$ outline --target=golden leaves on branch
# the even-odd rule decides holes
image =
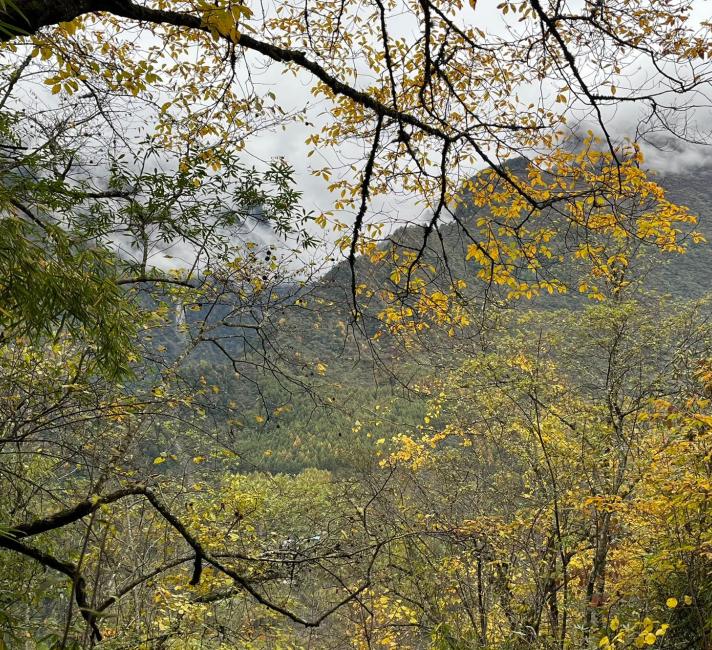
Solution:
[[[643,156],[636,144],[629,143],[615,152],[603,149],[601,140],[590,133],[578,151],[559,149],[533,159],[523,172],[509,172],[509,178],[502,178],[495,170],[486,170],[464,182],[459,194],[453,199],[467,228],[476,235],[467,245],[466,259],[477,278],[487,285],[503,288],[505,298],[511,300],[569,292],[572,283],[562,269],[577,268],[580,279],[573,287],[593,300],[601,301],[624,290],[629,284],[628,267],[642,245],[660,254],[682,254],[689,246],[705,239],[692,230],[697,219],[688,209],[669,202],[661,186],[643,170]],[[467,326],[467,317],[458,313],[458,293],[466,286],[460,277],[448,290],[432,283],[438,272],[422,253],[408,250],[385,250],[380,247],[371,259],[378,263],[386,256],[392,268],[390,279],[395,288],[382,294],[388,305],[381,313],[386,325],[392,332],[416,331],[428,328],[427,319],[457,328]],[[399,296],[409,292],[417,298],[402,305]]]
[[[249,19],[253,14],[252,10],[241,3],[230,2],[226,5],[222,6],[218,3],[201,1],[198,6],[201,16],[202,23],[210,32],[214,40],[217,41],[221,38],[226,38],[236,44],[239,39],[239,32],[238,28],[242,19]]]

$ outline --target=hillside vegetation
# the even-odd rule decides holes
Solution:
[[[712,247],[712,165],[706,164],[712,91],[712,19],[698,0],[504,0],[496,4],[459,0],[0,0],[0,650],[712,650]]]

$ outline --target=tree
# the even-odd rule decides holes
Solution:
[[[229,266],[240,256],[240,268],[248,270],[257,291],[276,270],[276,259],[268,249],[266,262],[247,250],[239,250],[255,225],[250,221],[255,210],[279,233],[298,231],[306,216],[298,210],[299,193],[292,188],[291,168],[283,161],[274,161],[262,174],[241,165],[230,147],[216,153],[194,139],[190,153],[179,160],[136,141],[134,149],[104,138],[100,131],[105,112],[114,110],[110,103],[92,99],[35,113],[25,108],[8,109],[31,61],[26,58],[18,68],[5,68],[8,83],[1,106],[0,157],[4,180],[0,189],[3,237],[1,262],[3,310],[0,321],[5,340],[19,335],[52,336],[65,329],[93,345],[105,369],[118,375],[127,371],[131,341],[142,309],[132,296],[153,286],[183,289],[182,301],[200,304],[214,300],[216,294],[240,283]],[[168,253],[175,252],[187,267],[173,274],[166,269]],[[213,174],[213,166],[220,166],[221,176]]]
[[[121,598],[155,576],[193,565],[193,576],[180,574],[184,584],[201,582],[203,557],[186,558],[184,542],[195,551],[204,545],[173,507],[189,498],[160,467],[171,459],[196,467],[215,450],[234,458],[206,421],[205,409],[218,386],[208,386],[203,376],[180,375],[186,358],[199,346],[212,346],[246,377],[263,369],[285,378],[289,362],[265,336],[293,304],[300,285],[286,286],[285,255],[254,243],[255,214],[281,234],[295,233],[295,247],[309,246],[309,235],[299,229],[307,215],[300,211],[288,164],[278,159],[261,172],[242,166],[227,146],[212,158],[196,139],[191,142],[191,155],[172,166],[170,155],[128,140],[105,140],[96,123],[111,102],[90,102],[33,111],[14,104],[31,62],[27,58],[17,67],[2,68],[7,80],[0,109],[1,209],[0,293],[3,300],[0,324],[2,414],[0,479],[4,487],[0,548],[24,560],[8,578],[4,591],[13,595],[2,627],[8,642],[19,643],[26,633],[54,638],[61,647],[80,638],[91,644],[101,638],[102,619]],[[264,579],[244,574],[244,590],[271,606]],[[178,271],[154,265],[154,256],[178,252],[191,262]],[[160,530],[166,538],[165,555],[155,555],[151,539]],[[43,590],[36,567],[59,575]],[[166,440],[178,445],[195,442],[196,451],[183,448],[180,460]],[[234,577],[244,573],[224,560],[215,560]],[[141,534],[121,540],[122,525]],[[307,264],[300,279],[310,278]],[[116,573],[103,574],[108,563]]]
[[[206,441],[209,425],[198,413],[200,394],[163,384],[160,390],[120,385],[96,375],[94,357],[65,339],[43,349],[15,344],[0,347],[0,454],[1,519],[0,548],[17,559],[3,574],[3,617],[0,623],[0,639],[14,647],[26,640],[48,639],[46,647],[83,647],[118,635],[124,623],[140,617],[118,640],[139,644],[159,633],[167,639],[185,637],[191,610],[198,618],[212,602],[245,609],[242,631],[253,634],[252,617],[274,617],[275,634],[291,622],[307,629],[319,626],[328,616],[356,598],[368,585],[370,568],[384,544],[368,538],[354,517],[354,507],[339,495],[341,487],[324,472],[307,472],[301,477],[238,476],[232,470],[235,454],[218,440]],[[165,437],[189,439],[192,432],[200,442],[201,457],[185,450],[147,457],[145,445]],[[199,638],[225,639],[221,612],[207,634],[201,622]],[[318,593],[309,588],[312,579],[321,587]]]
[[[474,276],[484,288],[500,287],[506,299],[577,289],[597,299],[621,293],[631,253],[640,244],[675,253],[684,251],[695,217],[670,201],[644,170],[639,137],[657,129],[695,141],[694,121],[709,82],[709,43],[685,2],[654,6],[641,0],[586,4],[502,2],[495,25],[478,24],[481,8],[458,2],[329,2],[265,5],[220,2],[46,2],[0,0],[4,84],[0,104],[0,344],[5,362],[1,377],[8,404],[1,444],[10,450],[0,472],[12,496],[3,512],[2,548],[32,561],[11,577],[32,581],[34,563],[62,574],[72,587],[66,612],[59,626],[59,647],[85,633],[72,627],[75,605],[88,627],[87,646],[101,635],[101,614],[117,602],[105,589],[127,594],[163,573],[193,588],[230,586],[227,602],[247,594],[256,609],[313,628],[340,609],[360,623],[366,644],[377,633],[393,644],[393,628],[413,625],[444,645],[458,641],[446,618],[458,586],[468,591],[466,642],[487,640],[494,598],[504,625],[525,637],[546,628],[562,643],[570,632],[557,595],[587,524],[562,532],[557,485],[577,488],[569,464],[565,420],[550,415],[556,463],[550,463],[536,418],[506,414],[518,442],[503,457],[530,473],[545,519],[530,517],[532,534],[542,546],[509,594],[509,566],[486,567],[489,550],[479,545],[466,557],[489,576],[471,575],[451,557],[436,589],[425,570],[411,574],[424,616],[402,597],[376,593],[373,572],[398,570],[403,560],[428,563],[444,537],[437,530],[393,529],[387,516],[373,528],[369,509],[386,484],[340,496],[355,514],[339,509],[329,543],[283,561],[274,558],[280,541],[264,529],[256,540],[242,527],[236,541],[219,501],[223,493],[237,500],[251,491],[240,479],[222,492],[213,485],[207,497],[168,471],[176,449],[155,447],[165,439],[181,445],[193,429],[205,432],[203,404],[215,389],[199,371],[188,386],[175,370],[190,350],[208,341],[229,359],[234,371],[259,364],[279,379],[284,373],[271,357],[282,309],[297,306],[304,297],[297,281],[284,299],[285,278],[307,280],[313,266],[297,272],[253,240],[256,224],[268,224],[297,250],[315,243],[313,226],[331,227],[351,271],[346,304],[351,326],[371,332],[361,297],[375,294],[357,278],[361,253],[387,275],[386,288],[378,295],[380,315],[393,332],[417,333],[437,323],[453,334],[473,321],[462,300]],[[309,215],[301,209],[289,161],[275,160],[258,172],[242,162],[249,138],[293,120],[304,122],[312,152],[337,151],[343,159],[316,169],[334,194],[333,211]],[[393,192],[417,197],[425,214],[414,242],[383,245],[384,231],[369,215],[375,198]],[[263,89],[258,73],[263,60],[307,77],[312,94],[329,107],[317,128],[299,104],[283,105],[278,83]],[[469,272],[457,274],[447,258],[434,266],[427,250],[447,220],[457,224]],[[612,515],[593,501],[598,535],[587,590],[602,595]],[[294,592],[284,567],[299,564],[318,569],[320,593]],[[608,122],[614,108],[629,106],[642,110],[629,140],[618,138]],[[186,333],[185,350],[170,359],[148,338],[161,327]],[[165,617],[174,636],[185,630],[181,616],[206,603],[178,598]],[[576,611],[588,639],[602,621],[589,601]],[[305,386],[302,374],[328,372],[321,359],[311,365],[294,355],[294,384]],[[561,263],[572,257],[584,266],[588,276],[573,284],[561,277]],[[604,454],[609,425],[594,399],[588,415],[602,433],[596,449]],[[510,360],[520,388],[533,384],[527,358]],[[516,394],[519,411],[537,412],[537,392]],[[136,520],[147,526],[137,537],[113,535],[120,521],[133,532]],[[536,386],[549,399],[561,399],[553,366],[550,385]],[[566,421],[589,404],[584,396],[566,404]],[[497,386],[482,398],[490,405],[505,401]],[[526,543],[513,534],[509,551],[520,554]],[[419,446],[403,437],[402,461]],[[354,548],[337,547],[338,536],[353,540]],[[156,365],[137,366],[140,350]],[[203,465],[199,452],[183,468]],[[651,78],[632,74],[641,62]],[[222,591],[197,595],[222,601]],[[366,504],[352,508],[355,493]],[[653,628],[643,623],[643,642]]]
[[[467,255],[487,282],[505,285],[514,297],[567,289],[556,275],[549,241],[558,232],[571,253],[592,258],[599,274],[615,274],[626,262],[606,252],[611,239],[639,239],[667,251],[678,250],[692,216],[666,202],[660,189],[640,171],[641,155],[635,144],[621,145],[608,122],[617,106],[642,111],[628,135],[635,139],[662,128],[671,135],[698,140],[694,111],[709,84],[708,36],[697,29],[690,4],[672,1],[661,8],[641,0],[588,4],[584,7],[533,0],[501,3],[488,29],[475,2],[375,2],[364,4],[325,2],[251,6],[232,2],[139,4],[125,1],[68,3],[8,2],[2,6],[3,38],[10,52],[27,52],[43,64],[42,80],[61,98],[93,104],[118,137],[127,137],[112,109],[101,107],[107,99],[123,99],[122,110],[146,115],[146,145],[176,153],[182,168],[193,166],[193,141],[208,138],[203,160],[219,169],[224,149],[244,147],[245,135],[268,122],[279,123],[297,106],[283,108],[273,89],[261,94],[257,86],[237,87],[240,75],[255,76],[262,60],[276,62],[291,72],[308,75],[313,94],[329,102],[323,128],[309,131],[308,142],[319,152],[356,140],[364,150],[337,179],[330,167],[314,170],[329,181],[337,210],[353,210],[353,225],[337,221],[336,228],[349,232],[338,240],[354,270],[358,252],[377,254],[374,239],[366,229],[369,202],[377,195],[399,190],[416,196],[429,213],[422,225],[422,241],[398,259],[389,301],[401,305],[403,294],[424,293],[422,305],[437,311],[438,300],[427,294],[428,267],[421,264],[424,249],[446,219],[458,221],[468,245]],[[578,137],[587,121],[599,131],[572,152],[566,132]],[[525,156],[531,164],[519,174],[505,164],[515,156]],[[457,206],[474,206],[476,219],[465,218]],[[642,211],[629,215],[629,201],[643,201]],[[358,282],[352,277],[352,301],[357,309]],[[488,172],[471,181],[476,166],[484,165]],[[406,21],[416,29],[406,34],[396,26]],[[410,319],[413,305],[397,317]],[[457,297],[457,282],[448,291]]]
[[[521,316],[482,353],[468,360],[441,383],[423,387],[431,396],[430,410],[418,429],[396,436],[382,463],[391,479],[391,492],[384,492],[374,514],[413,536],[392,552],[414,568],[408,572],[387,571],[384,587],[409,604],[422,631],[429,631],[449,647],[647,647],[683,648],[708,642],[710,621],[707,598],[710,570],[708,553],[709,469],[698,464],[709,448],[706,389],[710,337],[708,304],[676,305],[672,315],[658,305],[623,301],[544,321],[536,314]],[[401,644],[411,648],[417,628],[398,632]],[[529,332],[538,320],[539,336],[531,337],[515,331]],[[400,629],[393,620],[384,633]]]

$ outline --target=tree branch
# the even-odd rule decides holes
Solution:
[[[82,502],[71,508],[63,510],[44,518],[38,519],[33,522],[12,527],[7,531],[6,535],[16,540],[21,539],[60,528],[75,522],[97,510],[103,505],[114,502],[129,495],[145,495],[145,487],[138,486],[119,490],[104,496],[92,498]]]
[[[0,536],[0,547],[16,552],[31,558],[43,565],[65,575],[72,581],[74,598],[84,619],[92,630],[92,635],[97,641],[101,641],[102,635],[96,623],[96,614],[90,609],[86,594],[86,584],[77,567],[73,564],[60,560],[45,552],[26,545],[12,538]]]

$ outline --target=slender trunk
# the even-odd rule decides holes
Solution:
[[[484,602],[484,590],[482,566],[482,557],[480,553],[477,558],[478,602],[480,625],[480,643],[484,648],[487,643],[487,619]]]
[[[603,516],[600,533],[597,540],[595,552],[586,592],[587,600],[583,632],[584,644],[588,645],[592,628],[597,622],[597,611],[604,599],[605,583],[605,573],[607,557],[609,546],[609,532],[611,513],[606,512]]]

